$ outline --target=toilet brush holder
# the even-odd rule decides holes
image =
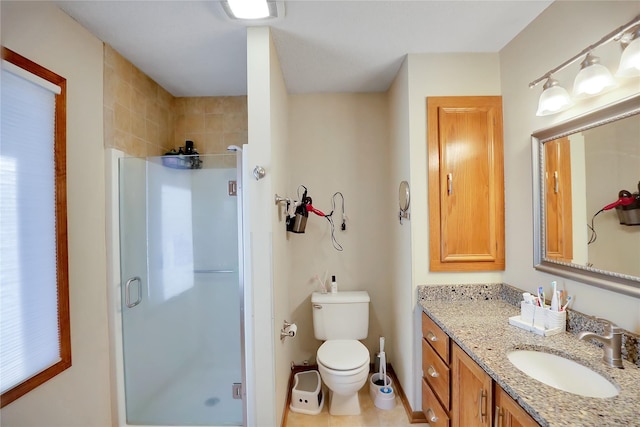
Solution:
[[[371,375],[369,382],[370,386],[370,396],[372,400],[375,403],[377,397],[380,389],[383,388],[385,383],[381,380],[385,377],[379,373],[375,373]],[[393,384],[391,377],[388,375],[386,375],[386,385],[391,388]]]
[[[385,410],[392,410],[395,406],[395,392],[391,386],[383,386],[378,389],[374,403],[377,408]]]

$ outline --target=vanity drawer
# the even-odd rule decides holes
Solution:
[[[450,399],[450,369],[442,360],[426,341],[423,338],[422,343],[422,361],[423,377],[432,388],[434,392],[447,410],[449,409]]]
[[[442,408],[440,403],[424,378],[422,379],[422,410],[427,419],[428,422],[431,427],[450,427],[450,421],[446,410]]]
[[[450,347],[449,338],[446,333],[443,332],[441,328],[437,325],[423,312],[422,315],[422,335],[436,351],[443,360],[448,364],[449,362]]]

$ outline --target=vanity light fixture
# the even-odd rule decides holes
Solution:
[[[573,97],[577,99],[597,95],[617,85],[615,79],[607,68],[599,63],[599,58],[592,54],[593,50],[612,41],[620,42],[623,48],[619,69],[616,75],[620,77],[629,77],[640,76],[640,14],[634,19],[609,33],[571,58],[546,73],[529,84],[530,89],[546,80],[538,103],[537,116],[543,116],[560,112],[570,107],[573,103],[566,90],[552,76],[582,58],[581,69],[574,81]]]
[[[569,94],[566,89],[559,85],[558,81],[550,77],[549,77],[543,87],[543,91],[539,98],[538,109],[536,113],[537,116],[544,116],[556,113],[567,109],[573,105],[573,103]]]
[[[574,97],[580,98],[593,96],[604,92],[617,86],[616,80],[608,69],[604,66],[600,64],[600,59],[589,52],[581,64],[581,69],[574,81],[573,92]]]
[[[248,21],[255,20],[262,20],[276,18],[284,16],[284,1],[253,0],[226,0],[220,2],[225,12],[231,19]]]
[[[618,77],[631,77],[640,76],[640,25],[636,29],[636,30],[625,34],[621,39],[621,43],[623,50],[618,70],[615,75]]]

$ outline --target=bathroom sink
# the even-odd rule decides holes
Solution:
[[[576,362],[557,355],[540,351],[526,350],[515,350],[507,354],[509,361],[517,368],[532,378],[557,389],[567,392],[588,397],[607,398],[616,396],[619,392],[613,384],[600,374]]]

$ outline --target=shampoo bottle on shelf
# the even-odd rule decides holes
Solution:
[[[336,276],[334,275],[332,276],[331,287],[331,293],[334,294],[338,292],[337,284],[336,280]]]

